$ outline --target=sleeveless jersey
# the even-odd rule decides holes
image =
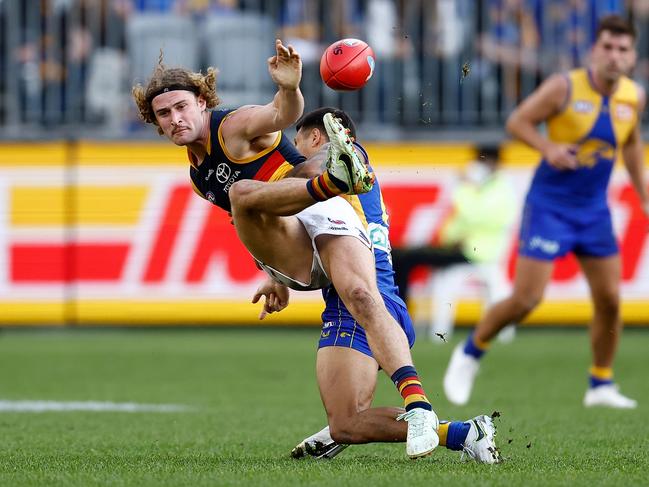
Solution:
[[[299,153],[285,135],[280,132],[272,146],[253,156],[245,159],[237,159],[228,154],[220,129],[222,122],[235,110],[216,110],[211,113],[210,126],[210,136],[207,154],[200,166],[196,166],[196,162],[189,148],[188,153],[190,164],[190,176],[194,189],[200,196],[228,212],[231,208],[228,192],[233,183],[239,180],[250,179],[262,181],[275,181],[282,178],[293,166],[302,162],[306,159]]]
[[[552,167],[543,159],[536,170],[527,196],[528,201],[545,206],[564,208],[601,208],[607,206],[607,188],[618,149],[624,145],[638,121],[639,90],[635,83],[627,77],[620,78],[617,88],[611,96],[605,96],[595,90],[590,71],[583,69],[577,69],[566,73],[569,84],[569,93],[563,110],[546,121],[549,139],[558,143],[578,144],[577,158],[580,166],[574,170],[559,170]]]

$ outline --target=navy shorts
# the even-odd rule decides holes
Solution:
[[[519,239],[519,255],[537,259],[550,261],[563,256],[572,251],[577,256],[606,257],[617,254],[619,250],[614,233],[610,212],[606,206],[594,209],[554,208],[537,204],[528,200],[524,208]]]
[[[362,326],[356,321],[351,316],[337,296],[335,300],[329,300],[323,315],[323,323],[318,348],[333,346],[351,348],[371,357],[373,356],[367,341],[366,333]],[[410,348],[415,344],[415,330],[407,309],[403,304],[393,300],[389,296],[383,295],[383,299],[387,309],[404,331],[407,337]]]

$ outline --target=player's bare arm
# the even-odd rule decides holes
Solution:
[[[276,132],[287,128],[297,121],[303,112],[304,100],[298,85],[301,80],[302,64],[300,56],[291,45],[285,47],[279,39],[276,42],[276,54],[267,60],[269,72],[278,89],[272,102],[266,105],[249,105],[240,108],[224,121],[221,128],[229,153],[238,158],[245,158],[270,146],[275,140],[277,136]]]
[[[624,163],[634,188],[640,199],[644,213],[649,219],[649,194],[644,168],[644,144],[642,138],[639,119],[635,127],[622,149],[622,155]],[[638,111],[639,114],[643,113],[646,102],[646,93],[638,86],[640,91]]]
[[[538,130],[538,125],[553,115],[560,112],[567,97],[569,88],[568,81],[564,75],[556,74],[550,77],[515,109],[507,120],[506,129],[511,135],[539,151],[547,161],[551,165],[558,169],[575,169],[577,165],[576,153],[577,147],[572,144],[557,144],[552,142]]]

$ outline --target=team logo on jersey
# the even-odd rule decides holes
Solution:
[[[388,229],[386,226],[376,223],[369,223],[368,228],[369,233],[372,244],[375,249],[378,249],[388,254],[389,255],[391,251],[391,247],[389,239]]]
[[[221,183],[226,183],[230,177],[232,172],[231,168],[225,163],[220,163],[217,167],[216,172],[216,176],[217,180]]]
[[[584,100],[575,100],[573,104],[573,110],[578,113],[589,113],[593,111],[594,109],[594,105],[592,102]]]
[[[214,193],[213,193],[210,191],[209,190],[206,194],[206,199],[212,203],[214,203],[216,198],[215,197]]]
[[[586,141],[580,145],[576,156],[580,166],[592,168],[600,159],[609,160],[615,160],[615,148],[607,142],[600,140],[592,139]]]
[[[627,104],[621,103],[615,106],[614,115],[615,118],[621,121],[631,121],[634,115],[634,111],[633,107]]]
[[[213,169],[209,169],[208,171],[208,175],[205,178],[206,181],[209,180],[209,179],[215,171]]]

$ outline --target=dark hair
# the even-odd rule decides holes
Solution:
[[[342,121],[342,125],[350,130],[350,136],[356,139],[356,128],[354,123],[350,117],[342,110],[331,107],[321,107],[302,116],[296,123],[296,132],[303,128],[309,130],[317,128],[326,136],[326,132],[323,120],[324,115],[327,113],[331,113]]]
[[[485,163],[494,165],[499,163],[500,155],[500,149],[498,145],[483,145],[476,148],[479,161]]]
[[[637,33],[634,25],[618,15],[610,15],[602,17],[599,21],[596,32],[595,39],[599,39],[602,32],[607,31],[614,35],[630,35],[635,42],[637,37]]]

